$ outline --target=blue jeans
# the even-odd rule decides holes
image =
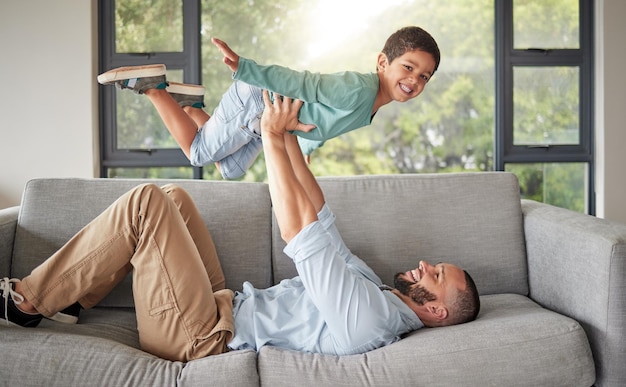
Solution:
[[[222,175],[225,179],[234,179],[243,175],[253,163],[262,149],[260,122],[264,106],[261,89],[238,81],[234,81],[222,98],[210,119],[199,130],[191,146],[190,153],[191,165],[200,166],[219,162]]]

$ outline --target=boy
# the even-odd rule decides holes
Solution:
[[[203,89],[199,86],[169,83],[165,81],[165,65],[123,67],[99,75],[98,81],[103,84],[114,84],[123,89],[127,88],[147,96],[155,106],[166,126],[193,165],[199,166],[216,163],[225,179],[234,179],[243,175],[261,151],[260,120],[263,111],[262,88],[305,101],[298,118],[304,123],[290,129],[297,131],[300,147],[307,157],[327,140],[369,124],[380,107],[394,101],[405,102],[418,96],[437,69],[440,61],[440,52],[432,36],[419,27],[406,27],[397,31],[388,38],[382,52],[378,55],[376,73],[345,72],[332,74],[314,74],[306,71],[298,72],[279,66],[261,66],[250,60],[238,56],[222,41],[213,37],[212,41],[224,55],[223,61],[233,73],[234,83],[224,95],[212,117],[203,111]]]

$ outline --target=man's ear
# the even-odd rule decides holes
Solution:
[[[448,311],[444,304],[434,303],[433,304],[428,306],[427,308],[430,314],[437,320],[442,321],[446,319],[448,315]]]
[[[377,71],[379,72],[384,71],[387,65],[388,65],[387,57],[383,52],[379,53],[377,61]]]

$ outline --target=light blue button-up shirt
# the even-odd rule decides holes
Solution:
[[[285,253],[294,260],[299,276],[282,282],[268,289],[256,289],[248,282],[244,283],[242,291],[235,294],[234,302],[235,335],[228,347],[234,349],[260,349],[263,345],[268,345],[308,352],[341,355],[361,353],[390,344],[400,339],[403,334],[424,326],[417,316],[401,299],[391,292],[380,290],[381,280],[363,261],[351,253],[342,240],[334,223],[335,216],[325,205],[318,215],[319,220],[305,227],[285,248]]]

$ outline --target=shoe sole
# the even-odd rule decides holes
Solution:
[[[59,312],[49,318],[51,320],[53,320],[61,323],[70,324],[75,324],[78,322],[78,318],[79,317]]]
[[[166,89],[169,93],[186,95],[199,96],[203,96],[205,93],[205,88],[200,85],[196,85],[186,84],[174,82],[170,82],[168,87]]]
[[[133,66],[120,67],[115,69],[113,69],[99,75],[97,79],[100,84],[107,84],[122,80],[137,78],[142,78],[160,76],[166,74],[166,66],[163,64],[157,64],[153,65]]]

